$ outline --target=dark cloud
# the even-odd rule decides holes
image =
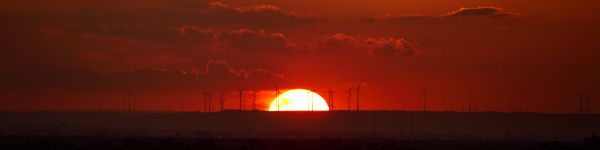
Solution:
[[[422,14],[405,14],[401,15],[393,14],[389,13],[382,16],[377,16],[364,18],[359,21],[363,22],[372,23],[377,22],[400,23],[410,23],[428,21],[433,21],[428,23],[440,23],[435,21],[444,21],[443,19],[451,17],[481,17],[500,18],[504,17],[517,16],[517,13],[505,11],[504,9],[498,7],[484,6],[481,7],[470,7],[468,8],[464,7],[454,11],[448,12],[439,16],[429,16]]]
[[[7,4],[16,7],[22,7],[40,10],[21,13],[14,13],[9,10],[0,11],[0,15],[9,22],[3,30],[16,30],[13,28],[27,28],[27,30],[51,26],[64,29],[68,32],[91,35],[108,36],[153,42],[169,42],[178,40],[177,35],[170,29],[182,26],[192,26],[204,28],[214,28],[237,29],[241,28],[262,29],[291,26],[315,21],[314,18],[283,10],[276,6],[271,5],[232,6],[219,2],[209,2],[182,0],[173,1],[161,0],[155,0],[139,5],[137,1],[125,0],[126,1],[113,2],[87,1],[89,2],[66,1],[61,4],[70,7],[58,6],[52,6],[40,8],[21,2],[11,2]]]
[[[63,67],[39,69],[24,69],[19,71],[13,70],[0,72],[0,89],[13,92],[26,91],[32,92],[37,90],[58,89],[79,92],[157,92],[180,91],[190,91],[206,89],[223,89],[246,88],[271,89],[276,84],[287,86],[291,85],[291,81],[287,76],[267,70],[263,68],[249,69],[236,69],[229,65],[228,61],[218,60],[211,60],[205,65],[203,69],[197,68],[187,69],[141,69],[121,72],[103,73],[85,68],[73,68]]]
[[[410,14],[398,15],[389,13],[382,16],[377,16],[364,18],[359,21],[364,22],[370,23],[379,22],[383,22],[398,23],[402,23],[419,21],[429,19],[433,18],[432,17],[421,14]]]
[[[416,54],[421,53],[421,50],[415,47],[413,42],[410,42],[402,38],[388,37],[369,37],[353,35],[350,35],[342,33],[338,33],[336,34],[323,36],[318,39],[315,45],[317,50],[330,51],[340,51],[349,53],[356,52],[373,56],[412,56]]]
[[[279,7],[271,5],[258,5],[247,7],[235,7],[219,2],[211,2],[209,8],[203,11],[202,15],[207,19],[206,24],[212,25],[227,26],[242,27],[238,25],[243,25],[244,27],[257,28],[261,27],[263,28],[268,27],[285,26],[311,22],[316,20],[310,17],[306,17],[299,15],[295,13],[283,11]]]
[[[446,13],[444,16],[451,17],[472,16],[493,17],[503,17],[514,16],[517,14],[510,12],[508,12],[503,9],[498,7],[483,6],[481,7],[475,7],[467,8],[463,7],[458,10]]]
[[[118,38],[127,39],[137,40],[151,42],[170,42],[180,40],[179,34],[167,28],[156,27],[152,26],[137,24],[95,24],[93,25],[68,25],[64,27],[64,31],[73,33],[81,35],[86,35],[101,36]]]
[[[382,55],[387,56],[391,55],[412,56],[422,51],[418,50],[415,46],[414,48],[414,43],[412,43],[404,39],[400,38],[372,38],[370,37],[366,39],[365,40],[366,45],[370,45],[370,47],[368,53],[372,55]]]
[[[220,33],[220,31],[213,29],[201,28],[190,26],[179,26],[181,27],[176,27],[171,29],[180,33],[175,37],[172,38],[174,43],[183,44],[181,43],[186,44],[191,43],[198,44],[200,43],[205,44],[209,43],[214,42]]]
[[[219,39],[226,43],[230,48],[247,52],[275,52],[279,51],[280,52],[292,49],[287,43],[288,41],[286,37],[281,33],[268,33],[262,30],[257,31],[245,29],[241,29],[237,30],[234,30],[226,32],[220,35]]]

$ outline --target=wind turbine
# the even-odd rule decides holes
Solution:
[[[590,114],[591,112],[589,104],[589,100],[586,100],[585,105],[586,106],[585,109],[586,109],[585,112],[586,114]],[[586,97],[589,98],[589,95]]]
[[[587,99],[589,98],[589,95],[583,90],[579,92],[578,93],[578,94],[580,98],[579,113],[581,114],[585,114],[589,113],[589,103]]]
[[[351,86],[348,90],[348,95],[347,110],[350,111],[351,110],[350,107],[350,103],[352,95],[351,92],[352,94],[352,88]]]
[[[210,90],[205,94],[207,94],[208,100],[208,112],[212,112],[211,111],[212,104],[211,106],[212,100],[212,90]]]
[[[359,105],[360,107],[359,103],[360,89],[360,83],[359,83],[356,89],[356,94],[357,92],[356,96],[357,102],[356,100],[357,103],[356,110],[359,111]]]
[[[311,110],[310,109],[311,104],[310,99],[310,91],[306,91],[307,97],[307,101],[306,99],[307,103],[307,111]]]
[[[99,111],[103,111],[105,109],[103,108],[104,106],[103,107],[104,103],[103,96],[100,96],[99,101],[100,102]]]
[[[242,110],[243,105],[242,101],[243,97],[243,92],[242,94],[243,90],[240,88],[238,89],[239,95],[239,110],[242,111],[243,109]]]
[[[253,105],[252,110],[255,111],[256,111],[256,89],[253,89],[253,100],[252,98]]]
[[[133,112],[136,112],[137,110],[137,102],[134,98],[133,100],[133,95],[131,95],[131,103],[133,106],[132,105]]]
[[[134,105],[132,99],[132,95],[131,93],[127,95],[126,98],[127,102],[128,112],[132,112],[134,106],[132,105]]]
[[[509,98],[508,101],[508,112],[512,112],[512,99]]]
[[[126,96],[124,96],[122,100],[122,111],[125,112],[126,112]]]
[[[423,111],[427,111],[427,99],[429,95],[427,94],[429,94],[426,89],[425,87],[423,90],[423,95],[422,93],[423,97]]]
[[[471,91],[468,92],[469,106],[469,112],[472,112],[472,95]]]
[[[220,99],[221,107],[221,111],[224,111],[224,92],[222,91],[220,91]]]
[[[208,108],[206,107],[208,106],[207,103],[208,103],[207,99],[208,99],[206,94],[206,90],[203,90],[203,104],[204,102],[203,107],[203,112],[207,112]]]
[[[311,107],[311,111],[314,111],[314,95],[311,91],[310,95],[309,99],[310,97]]]
[[[333,92],[331,88],[329,88],[328,91],[328,97],[330,108],[329,106],[330,111],[333,111],[334,107],[333,109],[334,106],[333,101]]]
[[[181,100],[180,105],[180,109],[183,114],[184,111],[184,104],[185,104],[183,100]]]
[[[130,96],[132,103],[133,107],[132,105],[133,109],[132,107],[134,113],[135,111],[136,113],[137,107],[137,101],[135,100],[133,95],[130,95]]]
[[[280,109],[280,105],[279,96],[280,92],[278,86],[276,86],[274,90],[275,94],[276,92],[275,102],[276,100],[277,110],[279,113]]]

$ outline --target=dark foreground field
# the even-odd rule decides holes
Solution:
[[[400,111],[359,111],[309,112],[277,112],[225,111],[208,113],[194,112],[68,112],[0,112],[0,136],[96,136],[101,135],[109,137],[166,137],[199,138],[211,137],[245,139],[315,139],[324,137],[331,138],[354,138],[371,137],[404,139],[408,140],[429,139],[454,140],[491,140],[576,141],[593,133],[600,133],[600,115],[554,114],[478,112],[469,113],[465,112],[422,112]]]
[[[0,112],[0,150],[56,149],[61,150],[79,149],[104,150],[148,150],[161,149],[176,150],[209,149],[275,149],[296,150],[341,149],[345,150],[360,149],[452,150],[530,150],[561,149],[572,150],[587,149],[600,150],[598,138],[583,138],[591,137],[593,133],[600,133],[600,116],[596,115],[520,113],[479,112],[474,113],[456,112],[367,111],[303,112],[265,112],[226,111],[210,113],[190,112],[179,113],[173,112]]]
[[[0,149],[7,150],[14,150],[18,149],[29,150],[76,150],[80,149],[93,150],[205,150],[216,149],[220,150],[235,149],[245,149],[249,150],[260,149],[307,150],[334,150],[338,149],[349,150],[359,150],[363,149],[374,150],[400,149],[403,150],[563,150],[596,150],[600,149],[598,138],[593,139],[589,138],[581,141],[564,142],[550,141],[491,141],[469,140],[407,140],[384,138],[330,138],[308,139],[237,139],[205,138],[183,138],[165,137],[143,138],[123,138],[97,136],[93,137],[69,136],[50,137],[46,136],[29,137],[15,136],[5,136],[0,138]]]

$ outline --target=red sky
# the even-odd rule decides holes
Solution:
[[[422,94],[424,87],[429,93],[429,109],[439,111],[466,111],[468,103],[467,95],[471,90],[477,111],[509,111],[523,111],[572,113],[578,110],[578,91],[586,90],[593,113],[600,109],[600,50],[600,24],[598,0],[551,0],[543,1],[505,0],[442,0],[434,1],[412,0],[329,1],[305,0],[234,0],[214,1],[196,0],[98,1],[88,0],[0,1],[0,50],[0,110],[98,110],[100,97],[104,97],[105,109],[122,109],[122,98],[131,93],[138,103],[138,110],[164,110],[177,107],[183,101],[187,111],[198,110],[202,90],[225,91],[227,108],[237,108],[237,88],[258,90],[259,107],[264,108],[273,95],[272,88],[310,88],[326,97],[326,89],[333,88],[336,107],[346,108],[347,93],[343,91],[361,84],[361,109],[410,110],[422,110]],[[245,99],[249,100],[250,94],[246,93]]]

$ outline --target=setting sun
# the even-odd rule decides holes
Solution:
[[[272,101],[269,108],[269,111],[328,111],[329,109],[328,105],[324,99],[318,94],[312,91],[304,89],[293,89],[285,92],[280,95],[274,99]]]

